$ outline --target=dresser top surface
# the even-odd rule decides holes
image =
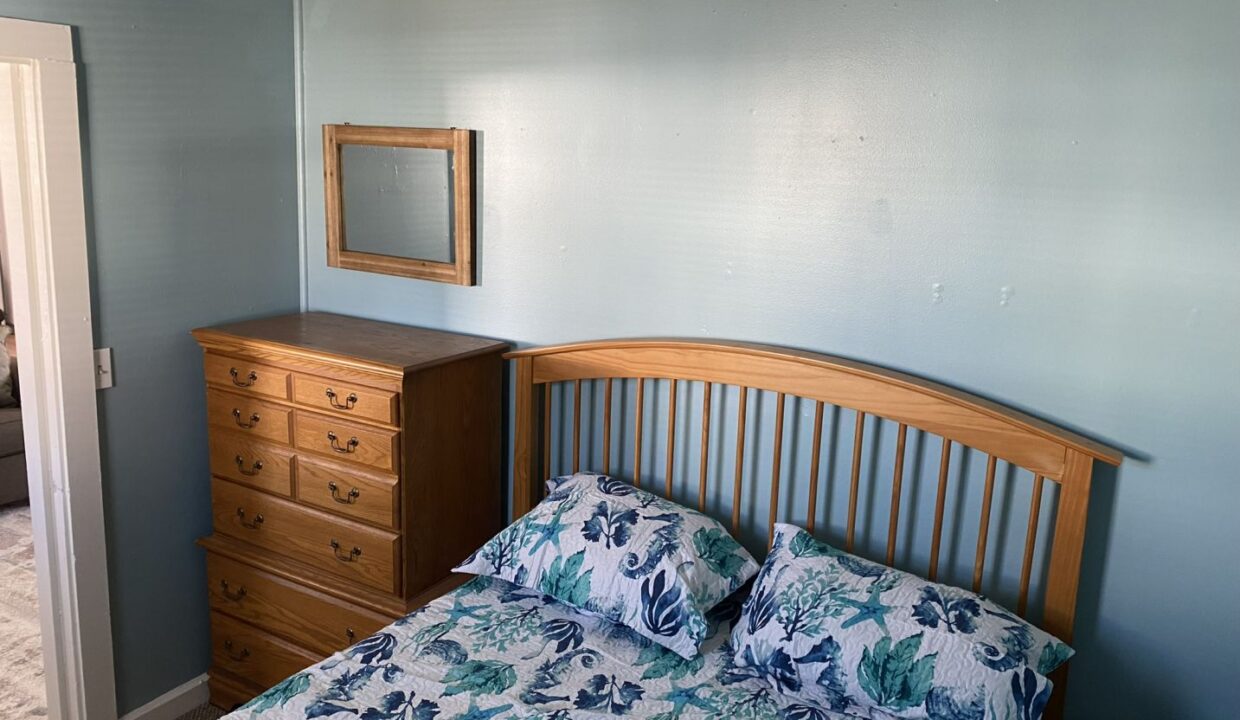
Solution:
[[[192,333],[201,344],[208,345],[214,340],[238,339],[264,345],[275,346],[294,351],[310,352],[360,361],[402,371],[440,364],[453,359],[506,350],[510,345],[497,340],[320,312],[307,312],[245,321],[196,329]]]

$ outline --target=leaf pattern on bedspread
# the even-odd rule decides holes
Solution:
[[[231,720],[539,720],[572,720],[578,718],[651,718],[657,720],[745,720],[844,720],[849,716],[784,699],[770,692],[760,674],[788,678],[788,658],[773,658],[763,671],[736,672],[727,684],[718,680],[732,669],[731,650],[726,642],[741,601],[730,598],[710,613],[710,628],[703,653],[690,660],[602,618],[585,615],[549,597],[525,591],[500,579],[479,577],[374,635],[279,684],[227,718]]]

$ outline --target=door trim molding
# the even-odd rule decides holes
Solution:
[[[0,18],[0,62],[5,76],[3,101],[14,111],[1,113],[4,220],[12,273],[13,320],[21,332],[17,340],[24,398],[23,415],[49,716],[69,720],[115,720],[117,715],[104,525],[84,190],[76,70],[70,26]]]

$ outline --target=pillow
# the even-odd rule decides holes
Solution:
[[[0,408],[14,406],[18,404],[13,394],[12,359],[8,351],[5,341],[13,332],[9,326],[0,323]]]
[[[762,677],[777,690],[800,701],[838,712],[878,710],[894,717],[942,720],[1038,719],[1052,691],[1045,675],[1071,657],[1072,649],[981,596],[860,559],[814,539],[809,533],[790,525],[778,524],[771,552],[761,570],[732,635],[733,664],[725,673],[733,677]]]
[[[708,629],[705,613],[756,574],[759,565],[719,523],[703,515],[604,475],[581,473],[548,481],[549,494],[539,505],[490,540],[457,568],[457,572],[494,576],[543,593],[580,610],[595,614],[627,627],[688,659],[695,657]]]

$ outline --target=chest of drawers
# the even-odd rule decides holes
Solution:
[[[496,532],[501,524],[501,468],[502,354],[508,346],[498,341],[321,313],[304,313],[194,330],[204,354],[213,533],[199,542],[206,548],[212,635],[211,695],[215,704],[229,709],[309,664],[353,643],[460,583],[449,570]]]

